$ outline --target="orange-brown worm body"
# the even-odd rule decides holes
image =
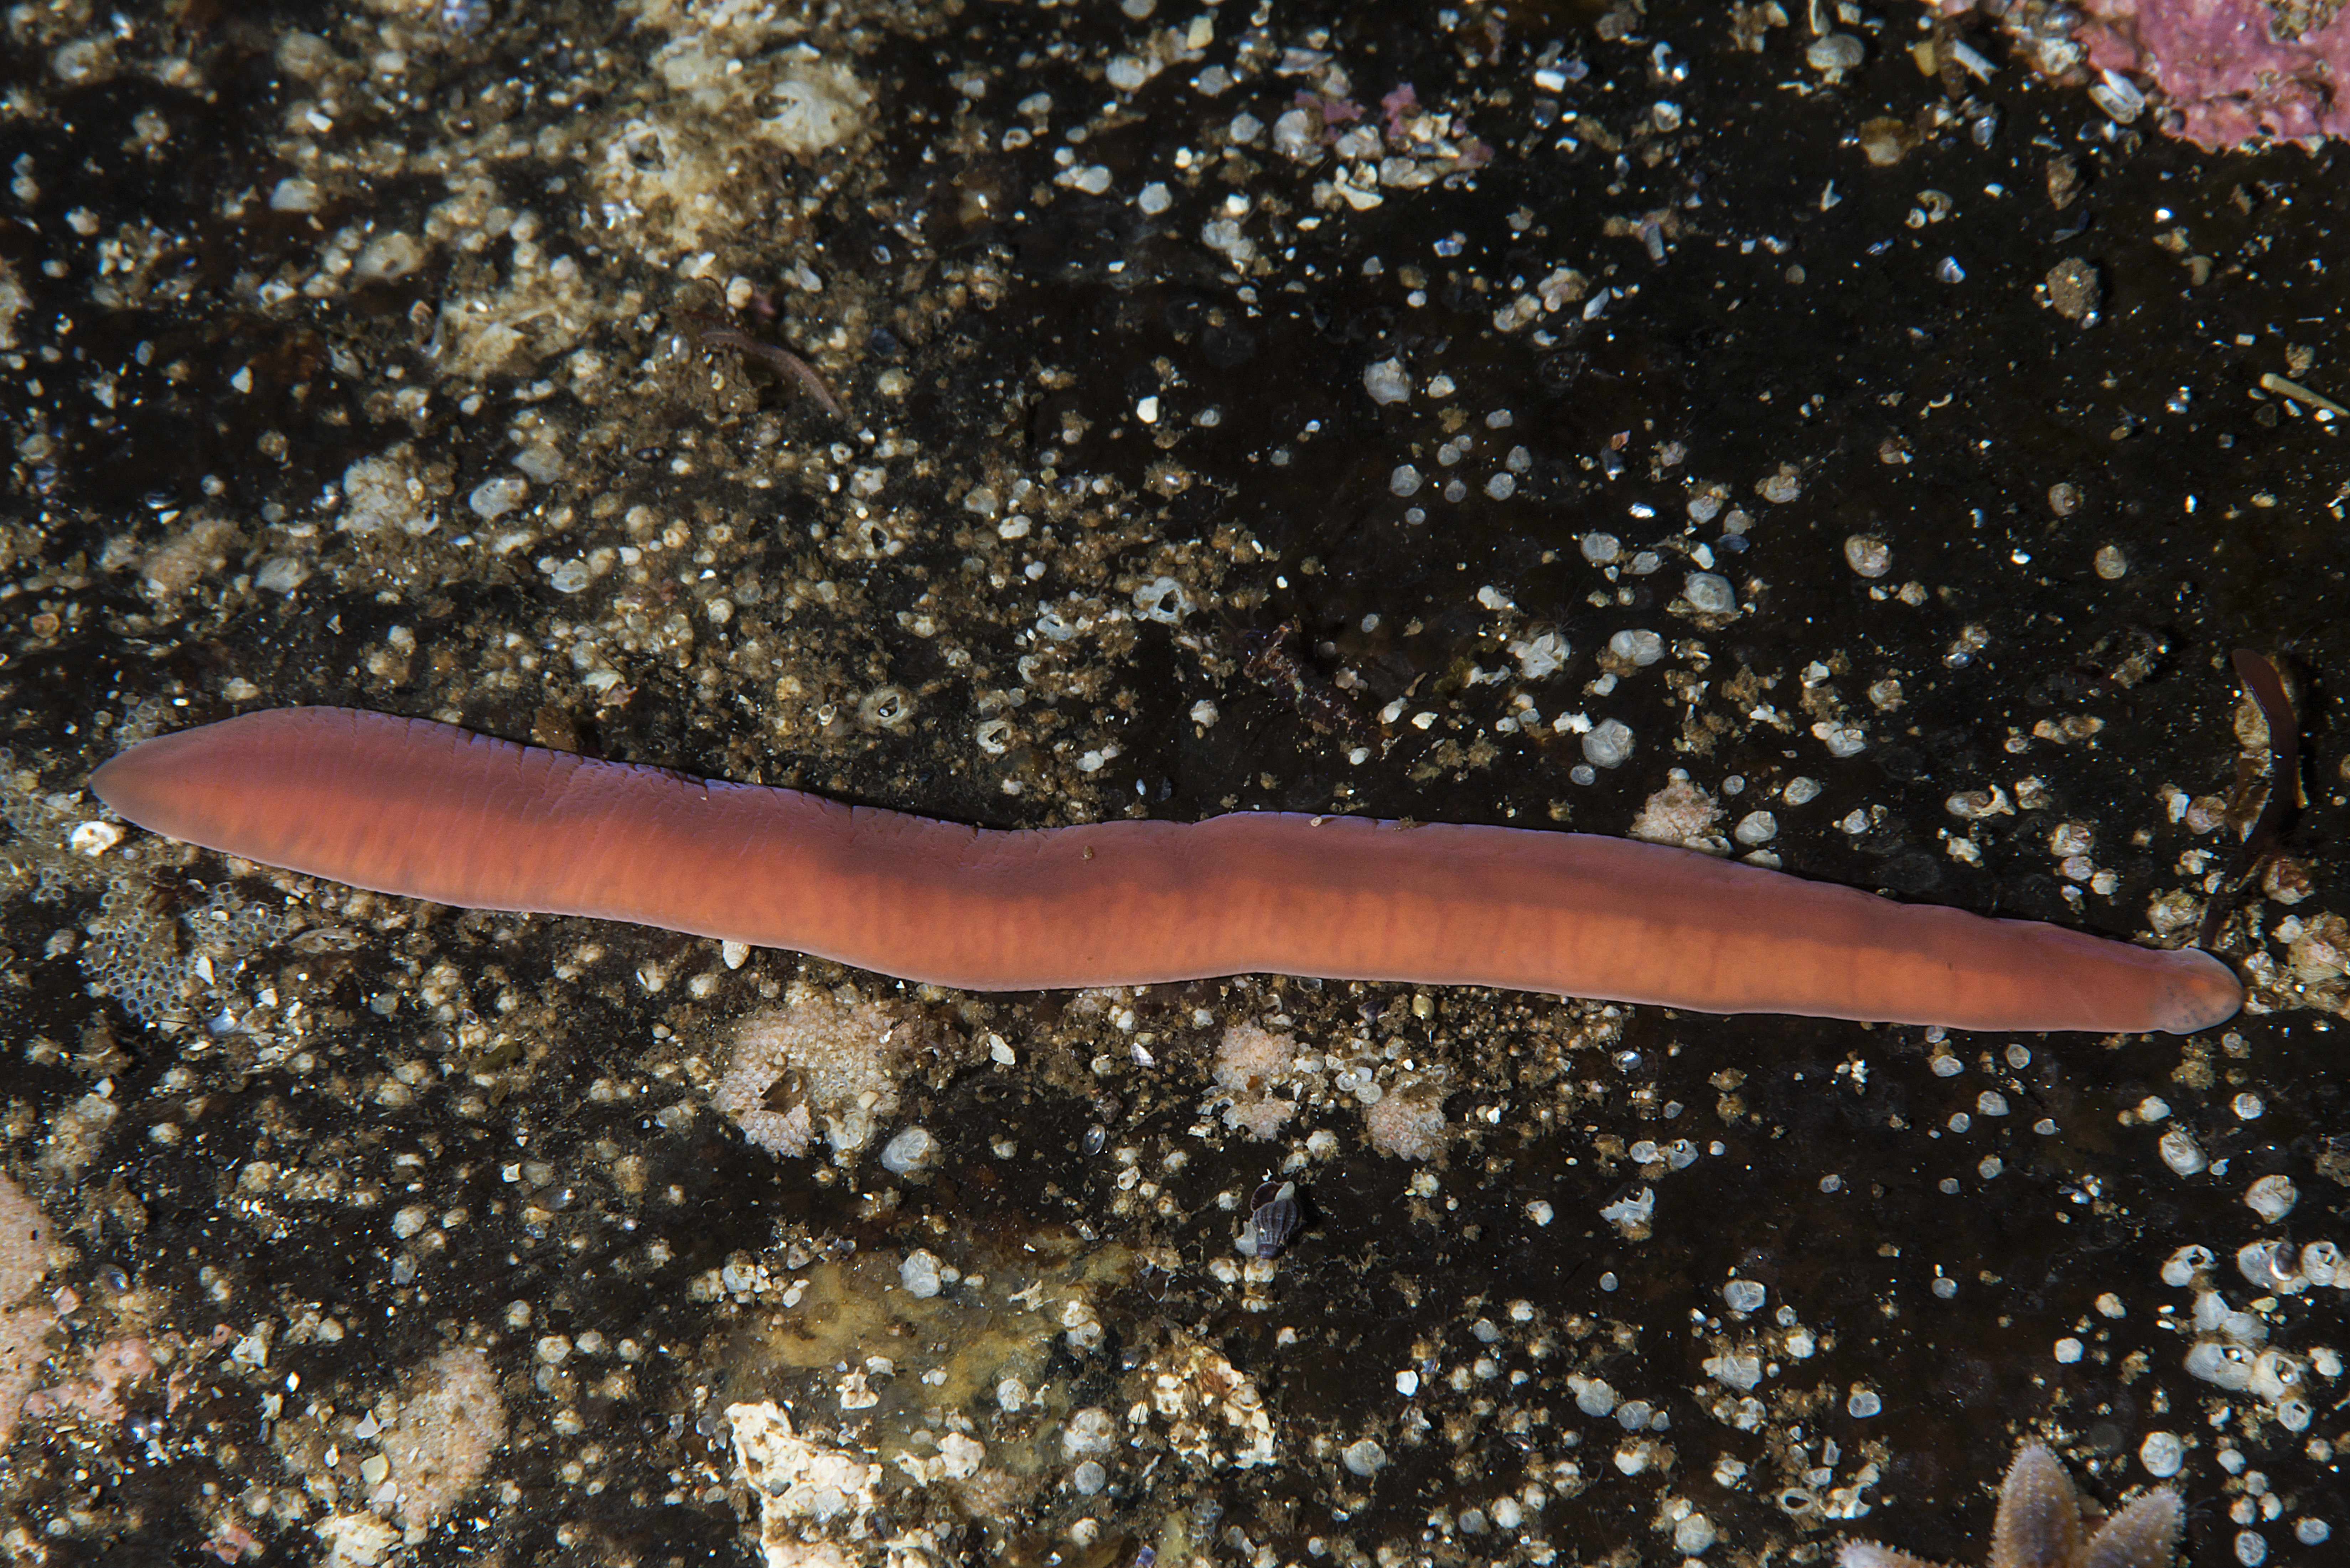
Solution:
[[[275,867],[452,906],[598,917],[813,954],[904,979],[983,991],[1141,984],[1253,972],[1510,988],[1721,1012],[1770,1012],[2012,1031],[2192,1032],[2235,1014],[2242,989],[2229,967],[2200,950],[2152,950],[2053,926],[1912,905],[1669,847],[1580,834],[1265,813],[1223,815],[1196,824],[1127,821],[1019,832],[983,830],[777,788],[711,782],[485,738],[446,724],[334,707],[260,711],[140,743],[99,768],[90,785],[120,815],[155,832]]]

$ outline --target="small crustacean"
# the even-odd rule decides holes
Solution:
[[[1244,1223],[1235,1241],[1236,1250],[1246,1257],[1263,1260],[1274,1259],[1299,1225],[1301,1217],[1295,1181],[1267,1181],[1260,1185],[1253,1197],[1252,1216]]]
[[[2270,781],[2267,800],[2209,902],[2195,941],[2198,948],[2213,949],[2221,933],[2235,894],[2278,848],[2285,824],[2302,805],[2298,723],[2292,700],[2278,667],[2266,657],[2249,649],[2236,649],[2231,656],[2234,670],[2266,722],[2270,752]]]
[[[1300,628],[1293,618],[1268,630],[1252,629],[1236,634],[1243,675],[1286,698],[1305,719],[1358,745],[1377,742],[1375,731],[1337,687],[1299,655],[1295,647]]]

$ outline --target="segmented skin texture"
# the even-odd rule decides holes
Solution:
[[[983,991],[1157,983],[1249,972],[1507,988],[1723,1012],[1770,1012],[1981,1029],[2191,1032],[2231,1017],[2242,997],[2234,971],[2205,952],[2151,950],[2055,927],[1890,900],[1675,848],[1587,835],[1274,813],[1225,815],[1195,824],[1124,821],[1037,830],[984,830],[771,787],[719,783],[494,740],[444,724],[335,707],[259,711],[140,743],[98,769],[91,787],[123,817],[159,833],[272,866],[448,905],[612,919],[816,955],[899,978]]]

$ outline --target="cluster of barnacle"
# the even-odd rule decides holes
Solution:
[[[2322,912],[2307,918],[2291,914],[2277,922],[2268,934],[2285,948],[2282,959],[2266,950],[2256,950],[2241,960],[2248,987],[2247,1012],[2266,1012],[2302,1007],[2338,1014],[2350,1010],[2350,921],[2334,913]]]
[[[55,902],[93,880],[97,859],[120,840],[122,830],[109,823],[81,820],[82,797],[76,792],[46,792],[36,771],[17,768],[5,753],[0,753],[0,819],[13,834],[0,847],[0,885],[26,889],[36,902]],[[142,715],[136,709],[125,723],[140,722]]]

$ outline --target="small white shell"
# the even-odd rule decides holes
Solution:
[[[937,1159],[940,1146],[934,1137],[920,1126],[904,1128],[889,1140],[879,1154],[880,1163],[892,1173],[903,1177],[915,1177],[924,1172]]]

